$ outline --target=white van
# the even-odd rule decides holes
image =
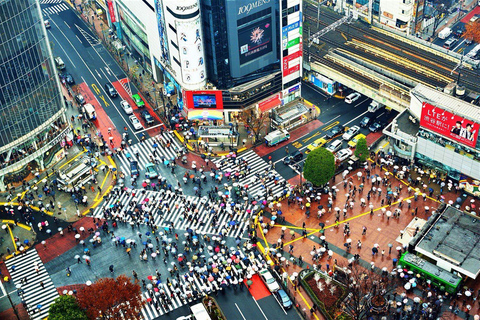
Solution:
[[[83,106],[83,110],[85,114],[88,119],[89,120],[94,121],[92,120],[96,120],[96,114],[94,106],[91,104],[88,103]]]
[[[445,39],[449,37],[452,33],[452,29],[447,27],[448,28],[443,29],[438,35],[438,38],[443,39]]]
[[[54,62],[55,60],[56,67],[58,70],[62,70],[65,69],[65,65],[63,61],[60,57],[56,56],[58,57],[55,57]]]
[[[383,107],[384,107],[384,105],[376,101],[372,101],[368,108],[368,111],[371,112],[375,112]]]
[[[356,101],[361,97],[361,94],[357,92],[356,92],[349,94],[345,99],[345,103],[350,104],[351,104]]]

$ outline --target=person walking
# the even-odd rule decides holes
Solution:
[[[112,265],[109,266],[109,270],[112,274],[114,271],[114,266]]]

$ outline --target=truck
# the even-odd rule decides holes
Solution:
[[[96,120],[96,114],[94,106],[91,104],[88,103],[83,106],[83,111],[88,120],[92,120],[90,121]]]
[[[378,102],[373,100],[369,106],[368,109],[369,112],[375,112],[380,109],[384,107],[384,105]]]
[[[287,130],[279,129],[281,130],[276,130],[272,132],[271,132],[265,136],[265,142],[267,146],[273,146],[278,144],[290,138],[290,135]]]
[[[444,29],[438,34],[438,38],[443,39],[445,39],[449,37],[452,33],[452,29],[448,27]]]

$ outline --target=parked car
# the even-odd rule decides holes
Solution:
[[[360,127],[355,125],[355,126],[350,127],[343,135],[342,138],[347,141],[348,141],[360,131]]]
[[[370,126],[371,122],[372,124],[373,119],[367,116],[365,116],[360,122],[360,127],[362,127],[362,128]]]
[[[145,102],[143,100],[140,96],[139,94],[134,94],[133,96],[132,94],[132,99],[133,99],[137,107],[142,108],[145,106]]]
[[[127,115],[133,114],[133,110],[132,108],[127,101],[123,100],[120,103],[121,107]]]
[[[139,175],[138,162],[136,161],[131,161],[130,164],[131,177],[138,177]]]
[[[345,103],[350,104],[351,104],[356,101],[361,97],[361,94],[357,92],[356,92],[349,94],[345,99]]]
[[[334,153],[339,150],[341,149],[343,141],[339,139],[334,141],[333,141],[326,149],[331,152]]]
[[[51,24],[50,24],[49,20],[44,20],[44,25],[46,29],[47,29],[51,28]]]
[[[348,142],[349,147],[354,148],[355,148],[358,142],[358,140],[362,138],[366,138],[366,136],[365,135],[360,133],[361,134],[357,134],[352,140]]]
[[[63,61],[60,56],[59,58],[58,56],[54,58],[55,64],[57,69],[59,70],[63,70],[65,69],[65,65]]]
[[[309,145],[307,147],[305,151],[306,155],[317,148],[324,146],[328,141],[327,139],[323,138],[319,138]]]
[[[453,37],[449,39],[444,43],[443,47],[448,50],[449,50],[453,49],[456,44],[459,41],[455,38]]]
[[[458,26],[454,31],[453,33],[456,38],[460,38],[464,33],[465,31],[465,27],[463,26]]]
[[[133,126],[136,130],[140,130],[144,128],[143,127],[139,120],[138,119],[135,115],[131,115],[129,118],[130,121]]]
[[[59,76],[63,79],[64,79],[67,84],[71,85],[75,84],[75,81],[73,77],[70,73],[64,73]]]
[[[76,96],[75,94],[75,99],[80,106],[84,105],[86,102],[84,98],[81,94],[77,94]]]
[[[380,122],[377,121],[373,123],[369,128],[370,131],[373,132],[377,132],[381,130],[383,126]]]
[[[342,149],[338,151],[335,155],[336,160],[340,162],[344,161],[345,160],[351,156],[353,154],[351,149],[347,148],[346,149]]]
[[[469,37],[465,39],[465,43],[467,46],[471,46],[469,45],[473,44],[474,40],[473,42],[473,37]]]
[[[113,98],[117,97],[118,95],[118,93],[114,87],[110,82],[109,82],[104,85],[105,90],[110,97]]]
[[[149,179],[153,179],[158,177],[158,173],[157,173],[155,165],[152,163],[148,163],[145,167],[145,177]]]
[[[286,165],[292,164],[297,162],[303,159],[303,153],[299,151],[297,151],[293,154],[288,156],[283,159],[283,163]]]
[[[264,269],[259,272],[259,273],[265,283],[270,291],[273,293],[281,289],[280,288],[280,287],[269,271],[266,269]]]
[[[474,15],[471,19],[470,17],[470,22],[474,22],[478,20],[479,18],[480,20],[480,15]]]
[[[292,307],[292,303],[289,297],[283,289],[280,289],[275,293],[278,299],[282,305],[284,309],[289,309]]]
[[[344,132],[345,129],[343,125],[337,125],[334,127],[326,133],[326,137],[327,139],[331,139]]]
[[[143,110],[141,113],[142,118],[143,118],[148,125],[152,124],[154,123],[154,119],[151,115],[147,110]]]

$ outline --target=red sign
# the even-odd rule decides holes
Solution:
[[[295,59],[300,57],[302,54],[301,50],[296,52],[291,54],[287,56],[283,57],[283,70],[286,71],[284,70],[288,69],[289,61],[291,61]]]
[[[466,145],[473,148],[476,146],[480,125],[472,121],[451,113],[440,108],[434,106],[427,103],[423,103],[420,122],[421,126]]]
[[[289,69],[284,69],[283,72],[283,76],[285,77],[291,74],[300,70],[300,64],[298,64]]]
[[[115,12],[113,4],[113,0],[107,0],[107,3],[110,16],[111,22],[113,23],[117,22],[116,19]]]
[[[188,109],[190,110],[195,109],[223,109],[223,98],[222,91],[218,90],[189,91],[185,90],[184,93],[184,100]]]
[[[267,111],[281,104],[280,95],[278,94],[276,94],[258,103],[258,105],[259,109],[263,112]]]

